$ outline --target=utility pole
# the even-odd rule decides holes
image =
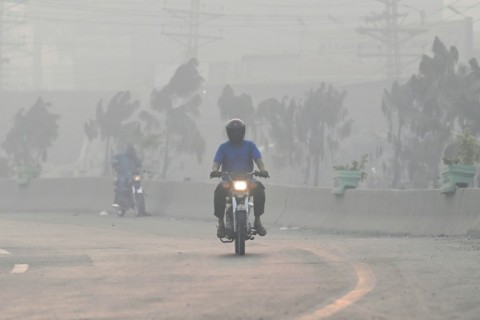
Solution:
[[[19,21],[8,19],[6,19],[8,12],[12,7],[17,5],[23,1],[16,1],[0,0],[0,91],[4,90],[6,86],[6,76],[5,67],[10,61],[6,54],[7,53],[25,45],[24,40],[17,42],[13,42],[8,39],[7,34],[7,30],[15,29],[18,25],[24,24],[24,21]],[[6,5],[10,2],[10,6]]]
[[[428,30],[421,28],[403,28],[400,20],[405,18],[407,14],[400,14],[398,11],[398,3],[402,0],[375,0],[384,4],[385,8],[384,12],[380,14],[373,14],[367,17],[364,17],[364,21],[369,24],[373,24],[373,27],[361,27],[357,28],[357,32],[363,35],[367,35],[385,44],[386,48],[386,53],[359,53],[359,56],[368,57],[386,57],[387,63],[387,78],[390,80],[395,80],[400,78],[402,73],[401,57],[410,56],[418,56],[418,54],[409,54],[401,53],[401,44]]]
[[[198,58],[198,36],[199,22],[199,18],[200,10],[199,12],[200,4],[200,0],[192,0],[192,6],[191,10],[189,27],[188,42],[186,54],[186,58],[188,59],[191,57]]]
[[[4,60],[3,50],[4,50],[3,46],[4,38],[5,40],[4,34],[5,36],[4,29],[4,0],[0,0],[0,91],[3,91],[4,87],[3,81],[4,73],[4,63],[7,63]]]
[[[185,55],[185,59],[195,58],[198,59],[198,51],[199,47],[218,40],[222,40],[222,37],[205,35],[201,35],[199,31],[201,23],[218,18],[222,15],[203,12],[200,11],[200,0],[191,0],[191,10],[185,10],[166,8],[164,9],[173,16],[182,20],[188,25],[188,33],[170,32],[162,31],[162,33],[186,48]],[[201,44],[199,40],[204,40]]]
[[[461,11],[457,9],[452,5],[448,5],[447,8],[456,14],[463,17],[465,22],[465,47],[463,51],[462,55],[468,59],[473,56],[475,55],[474,45],[473,30],[473,24],[474,22],[472,17],[468,16],[467,16]],[[465,11],[475,7],[478,5],[474,5],[465,9],[463,10]]]

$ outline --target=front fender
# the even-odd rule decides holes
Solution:
[[[135,194],[143,194],[143,189],[141,185],[134,185],[136,184],[132,185],[132,193]]]

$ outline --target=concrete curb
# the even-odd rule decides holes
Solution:
[[[295,227],[315,228],[333,232],[344,232],[422,236],[455,235],[480,235],[480,212],[478,205],[480,190],[472,188],[458,189],[456,193],[451,195],[441,194],[439,190],[366,190],[348,189],[343,196],[336,196],[331,193],[331,189],[323,188],[291,187],[266,184],[267,191],[267,211],[263,218],[264,223]],[[111,178],[63,178],[61,179],[33,179],[27,188],[20,188],[11,180],[0,180],[0,189],[2,193],[0,204],[0,212],[93,212],[110,211],[113,197],[113,182]],[[180,218],[213,219],[213,193],[217,183],[151,181],[147,180],[143,184],[146,191],[147,211],[155,215],[166,215]]]

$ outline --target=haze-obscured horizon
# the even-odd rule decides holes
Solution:
[[[381,109],[382,96],[395,79],[404,82],[413,74],[417,73],[422,55],[430,55],[434,38],[438,37],[447,48],[453,45],[458,49],[460,63],[466,63],[470,58],[478,56],[478,27],[480,4],[473,0],[453,0],[445,3],[441,0],[260,0],[256,1],[200,0],[155,1],[149,0],[42,0],[0,1],[2,34],[0,51],[0,96],[3,106],[0,121],[0,138],[12,129],[15,114],[32,106],[39,96],[51,105],[50,110],[60,116],[58,138],[53,143],[44,168],[45,176],[69,175],[81,165],[89,163],[98,171],[105,159],[105,140],[99,138],[90,143],[84,134],[84,124],[95,118],[97,105],[102,102],[104,108],[117,93],[129,91],[133,101],[138,100],[141,111],[151,111],[150,97],[153,90],[163,88],[171,79],[177,68],[192,57],[197,57],[199,74],[205,79],[199,91],[203,100],[194,121],[205,141],[204,161],[200,163],[187,157],[174,163],[168,178],[202,180],[206,177],[216,148],[224,140],[223,119],[219,116],[218,99],[227,83],[237,96],[249,96],[255,109],[266,99],[294,99],[301,102],[309,90],[326,82],[347,93],[343,105],[353,121],[352,136],[343,142],[337,157],[324,162],[323,182],[329,184],[332,164],[349,162],[365,152],[375,156],[380,146],[388,150],[369,161],[372,169],[383,167],[390,160],[387,139],[387,123]],[[282,181],[278,170],[275,181],[289,183],[294,180],[288,176]]]
[[[383,22],[378,20],[386,10],[386,4],[381,1],[330,0],[316,1],[268,0],[254,1],[213,0],[153,1],[145,0],[97,1],[28,0],[28,1],[3,1],[3,44],[0,50],[3,60],[1,88],[8,90],[82,90],[107,91],[124,89],[149,91],[154,86],[163,86],[176,67],[192,56],[197,56],[207,83],[232,83],[265,82],[272,78],[277,81],[292,81],[320,77],[328,81],[345,83],[385,77],[385,44],[367,34],[360,34],[356,29],[384,26]],[[415,68],[421,54],[429,52],[434,35],[439,35],[446,44],[468,47],[463,38],[466,18],[472,17],[474,29],[478,29],[475,22],[480,10],[474,0],[453,0],[443,4],[443,0],[404,0],[398,2],[399,27],[420,30],[419,34],[404,32],[405,41],[402,45],[402,66],[405,71]],[[260,72],[272,75],[264,77],[253,75],[248,65],[260,60],[265,69]],[[275,60],[286,69],[282,76],[271,70],[279,68],[270,61]],[[299,66],[291,60],[302,61]]]

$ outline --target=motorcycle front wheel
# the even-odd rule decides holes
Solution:
[[[244,255],[245,253],[245,245],[247,234],[247,213],[244,211],[240,211],[236,213],[236,223],[237,229],[236,227],[235,242],[235,251],[237,255]]]

